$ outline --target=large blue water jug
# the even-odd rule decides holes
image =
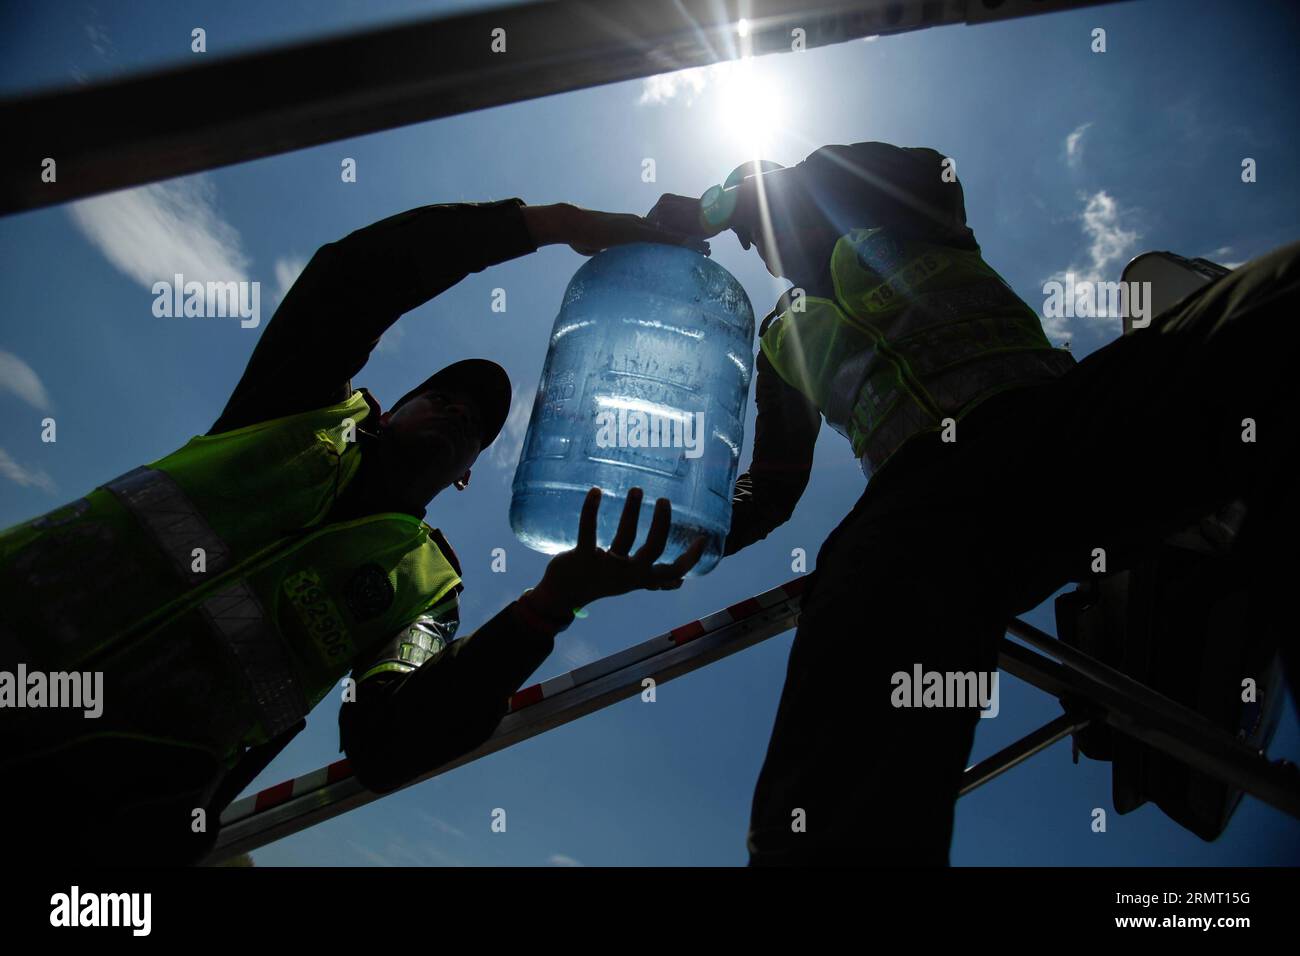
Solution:
[[[754,315],[748,298],[738,280],[711,259],[685,248],[661,244],[636,244],[612,248],[588,260],[570,280],[554,327],[513,486],[510,520],[514,533],[526,546],[550,555],[575,547],[582,500],[593,485],[602,488],[597,545],[610,546],[630,487],[641,487],[644,493],[634,551],[645,541],[657,497],[670,499],[673,523],[661,561],[674,560],[701,534],[708,542],[692,574],[706,574],[719,560],[731,520],[731,499],[738,466],[753,357]]]

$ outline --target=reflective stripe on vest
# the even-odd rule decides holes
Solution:
[[[361,448],[348,435],[370,412],[363,395],[356,391],[347,401],[213,435],[200,436],[146,468],[135,469],[68,505],[0,532],[0,603],[6,610],[3,628],[26,646],[0,648],[51,670],[103,670],[108,707],[93,731],[138,734],[200,746],[232,762],[243,747],[266,742],[324,698],[353,665],[365,666],[393,636],[427,613],[453,635],[460,576],[439,533],[411,515],[385,512],[343,522],[324,522],[360,467]],[[398,661],[414,664],[420,652],[436,650],[417,641]],[[194,548],[204,548],[206,569],[197,571]]]
[[[761,347],[780,375],[817,405],[832,428],[848,438],[868,477],[879,470],[908,439],[922,432],[940,429],[945,418],[956,420],[998,391],[1055,378],[1075,364],[1069,353],[1050,347],[1038,318],[981,258],[978,252],[894,239],[882,229],[855,230],[837,241],[830,264],[836,299],[804,297],[801,310],[785,309],[763,334]]]
[[[245,581],[241,581],[207,599],[200,608],[212,631],[234,655],[247,682],[250,698],[256,706],[267,736],[274,737],[285,731],[308,713],[309,709],[294,673],[282,637],[268,621],[265,610],[256,595]]]
[[[140,466],[104,485],[144,527],[160,550],[184,581],[192,586],[227,568],[230,562],[230,549],[210,526],[177,483],[166,473],[147,466]],[[194,571],[194,549],[203,549],[204,571]]]
[[[308,712],[305,698],[293,671],[285,645],[253,590],[242,580],[204,600],[199,609],[210,630],[237,663],[267,733],[274,737],[291,727]],[[194,587],[227,569],[231,562],[230,550],[174,480],[165,472],[142,465],[103,486],[115,495],[148,533],[170,565],[187,585]],[[205,570],[195,571],[193,549],[203,548]]]
[[[451,598],[431,608],[378,649],[369,662],[359,664],[357,682],[361,684],[373,676],[386,673],[409,674],[437,655],[449,645],[459,627],[458,603],[454,594]]]
[[[981,363],[978,367],[955,369],[929,384],[931,393],[938,392],[945,396],[951,407],[959,410],[938,418],[914,401],[900,401],[891,414],[886,414],[880,426],[869,432],[862,425],[873,411],[871,391],[864,388],[856,394],[860,402],[851,411],[851,421],[832,425],[852,442],[855,435],[867,435],[859,453],[864,474],[868,477],[880,470],[899,448],[914,435],[940,429],[944,417],[958,421],[986,399],[1003,390],[1056,377],[1070,367],[1056,356],[1035,351],[998,356],[995,361]]]

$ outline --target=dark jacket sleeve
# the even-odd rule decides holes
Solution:
[[[755,401],[756,405],[755,435],[750,469],[735,482],[731,527],[724,545],[724,556],[732,554],[764,538],[774,529],[789,520],[808,483],[821,417],[815,406],[804,395],[784,381],[760,350],[756,363]],[[760,334],[774,316],[775,312],[764,321]]]
[[[282,301],[261,336],[241,380],[209,434],[342,402],[351,395],[351,377],[361,370],[383,333],[402,316],[473,273],[537,249],[521,215],[522,200],[512,199],[499,202],[432,205],[413,209],[379,221],[319,248]]]
[[[356,690],[356,701],[342,704],[339,714],[341,743],[360,782],[373,792],[386,794],[418,776],[472,750],[488,739],[506,712],[510,698],[553,650],[555,629],[545,626],[516,600],[469,636],[453,641],[411,673],[381,673],[361,681]]]

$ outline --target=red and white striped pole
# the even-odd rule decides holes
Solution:
[[[510,699],[508,713],[482,746],[409,782],[414,785],[640,693],[647,677],[660,684],[791,629],[797,621],[800,595],[807,579],[801,577],[582,667],[520,690]],[[205,862],[212,863],[264,845],[381,798],[359,785],[346,759],[232,802],[222,815],[222,829],[213,852]]]

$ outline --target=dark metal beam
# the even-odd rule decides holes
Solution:
[[[1020,619],[1012,619],[1007,632],[1060,662],[1045,661],[1041,655],[1004,637],[999,658],[1000,668],[1051,694],[1085,700],[1099,719],[1118,731],[1159,750],[1193,768],[1248,793],[1300,820],[1300,771],[1287,760],[1270,761],[1265,754],[1233,736],[1198,713],[1167,698]]]
[[[806,48],[944,24],[981,22],[1104,3],[1112,0],[817,0],[803,5],[790,0],[552,0],[406,24],[111,81],[102,84],[0,100],[0,123],[10,143],[0,158],[0,214],[11,213],[464,112],[736,58],[791,50],[792,30],[803,29]],[[42,181],[42,161],[56,160],[57,181]],[[504,30],[505,52],[493,52],[493,30]],[[736,25],[742,16],[751,24],[746,39],[739,38]]]
[[[967,768],[963,775],[959,796],[963,796],[1061,740],[1089,726],[1093,720],[1088,717],[1079,717],[1066,713],[975,765]]]

